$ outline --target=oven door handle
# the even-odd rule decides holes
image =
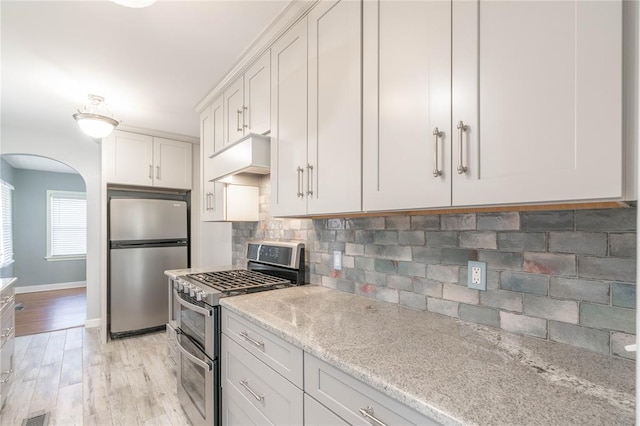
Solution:
[[[206,309],[188,302],[182,299],[179,295],[176,289],[173,290],[175,297],[179,304],[190,310],[192,310],[196,312],[206,316],[206,317],[210,317],[214,314],[213,313],[211,309]]]
[[[178,350],[192,362],[204,368],[209,372],[212,371],[212,367],[211,363],[203,361],[192,354],[182,346],[177,334],[175,339],[176,339],[177,346]]]

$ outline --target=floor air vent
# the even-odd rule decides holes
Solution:
[[[22,421],[22,426],[47,426],[49,418],[49,413],[44,413],[46,414],[42,414],[31,417],[26,419]]]
[[[15,310],[20,311],[24,309],[24,307],[22,303],[17,303],[15,306]]]

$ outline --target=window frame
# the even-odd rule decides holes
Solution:
[[[10,246],[11,250],[10,259],[5,260],[4,245],[5,241],[4,228],[4,217],[3,213],[4,208],[4,204],[0,201],[0,252],[0,268],[4,268],[9,266],[15,262],[14,254],[13,233],[13,191],[15,190],[14,186],[0,178],[0,198],[4,198],[3,193],[5,189],[9,191],[9,203],[10,239]]]
[[[86,204],[86,192],[82,191],[49,190],[46,190],[46,254],[45,259],[48,261],[59,261],[82,260],[86,260],[86,250],[84,254],[64,255],[52,255],[51,250],[52,237],[51,232],[52,232],[51,223],[51,203],[54,196],[65,197],[85,200]],[[87,227],[85,227],[85,232],[86,234]]]

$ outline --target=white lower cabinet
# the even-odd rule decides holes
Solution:
[[[222,335],[222,376],[223,424],[236,424],[234,418],[243,423],[248,420],[250,424],[300,425],[303,421],[303,391],[254,356],[226,335]],[[235,402],[224,405],[227,400]]]
[[[305,393],[304,398],[304,424],[307,426],[340,426],[349,424],[327,408]]]
[[[438,425],[438,423],[411,409],[341,371],[311,355],[305,353],[305,364],[304,368],[305,382],[305,392],[340,417],[345,419],[349,424],[358,425],[379,425],[383,424],[392,425]]]
[[[223,308],[222,318],[222,421],[225,426],[258,424],[331,426],[340,425],[439,425],[435,421],[372,388],[347,374],[294,346],[268,331]]]

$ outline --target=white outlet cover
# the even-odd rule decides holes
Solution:
[[[468,278],[467,282],[468,288],[486,291],[486,262],[468,261]]]
[[[340,251],[334,251],[333,254],[333,269],[336,270],[342,270],[342,252]]]

